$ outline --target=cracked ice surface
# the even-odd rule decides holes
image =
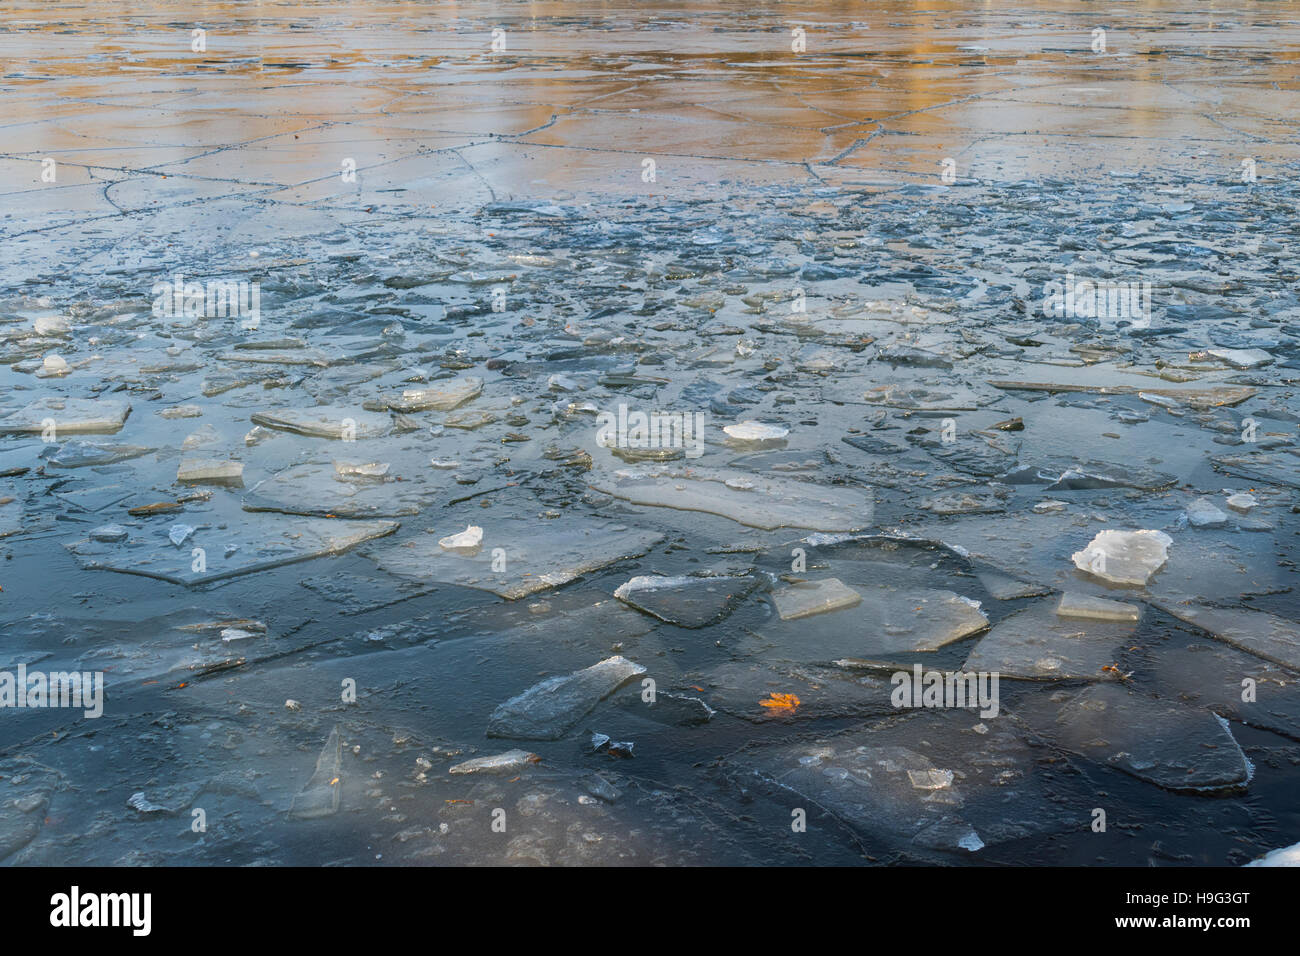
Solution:
[[[327,2],[185,5],[209,38],[199,54],[174,3],[37,5],[27,0],[0,10],[0,174],[0,516],[7,666],[103,672],[111,692],[101,719],[62,709],[6,709],[0,722],[0,860],[30,864],[375,863],[448,864],[850,864],[892,862],[1244,863],[1300,836],[1293,741],[1300,738],[1300,616],[1295,603],[1300,237],[1295,67],[1300,21],[1286,4],[1234,8],[1228,21],[1187,3],[1108,10],[1104,53],[1074,4],[740,4]],[[914,668],[1000,672],[999,716],[958,708],[897,713],[891,677]],[[1151,283],[1149,317],[1047,314],[1048,285],[1075,281]],[[1171,543],[1117,585],[1071,556],[1137,528]],[[1139,838],[1100,845],[1086,824],[1102,802]],[[195,841],[170,832],[196,807],[220,824]],[[658,425],[600,441],[622,408]],[[591,751],[592,735],[635,743],[635,759]],[[791,807],[811,807],[809,831],[790,841]],[[509,814],[507,837],[488,839],[491,807]],[[791,19],[806,20],[807,49],[791,49]],[[512,751],[489,728],[531,741]]]

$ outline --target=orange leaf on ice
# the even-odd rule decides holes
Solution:
[[[761,706],[782,710],[793,710],[799,706],[801,702],[797,696],[793,694],[787,694],[772,692],[768,698],[759,702]]]

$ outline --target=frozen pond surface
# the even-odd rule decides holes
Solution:
[[[1300,604],[1296,598],[1300,329],[1296,70],[1300,15],[1290,4],[1248,4],[1223,15],[1192,3],[982,5],[971,3],[250,3],[120,5],[10,4],[1,15],[0,372],[0,859],[9,864],[819,864],[898,863],[1242,864],[1300,839]],[[997,705],[896,708],[894,673],[997,672]],[[5,675],[100,673],[103,711],[5,704]]]

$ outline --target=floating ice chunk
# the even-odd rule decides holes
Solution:
[[[178,466],[177,477],[178,482],[194,484],[199,483],[209,484],[242,485],[243,464],[239,462],[214,459],[183,458]]]
[[[382,569],[399,577],[479,588],[513,600],[569,582],[580,575],[623,559],[639,556],[663,538],[661,533],[635,530],[609,522],[594,522],[575,517],[551,527],[521,518],[493,519],[494,540],[501,545],[474,553],[446,551],[428,536],[419,536],[415,541],[378,549],[369,554]]]
[[[1246,493],[1238,493],[1230,496],[1226,499],[1226,503],[1229,508],[1237,512],[1244,514],[1258,506],[1259,502],[1252,494]]]
[[[952,770],[931,769],[919,770],[909,769],[907,772],[909,780],[914,788],[922,790],[941,790],[951,786],[954,778]]]
[[[1164,566],[1172,540],[1166,533],[1154,530],[1125,531],[1119,530],[1106,530],[1097,534],[1086,548],[1072,555],[1072,559],[1077,568],[1110,583],[1139,587],[1145,586],[1152,576]]]
[[[188,436],[182,441],[182,450],[186,451],[218,442],[220,437],[215,428],[210,424],[205,424]]]
[[[117,524],[110,524],[96,528],[89,532],[89,536],[91,540],[103,542],[119,542],[125,540],[128,535],[127,529]]]
[[[40,316],[33,319],[33,329],[39,335],[66,335],[70,329],[70,320],[64,316]]]
[[[1274,360],[1272,355],[1261,349],[1232,349],[1220,348],[1208,350],[1208,354],[1236,368],[1242,369],[1271,364]]]
[[[1138,621],[1141,611],[1139,606],[1067,591],[1062,597],[1057,608],[1058,616],[1076,618],[1121,621]]]
[[[997,672],[1006,677],[1034,680],[1078,679],[1101,680],[1117,679],[1121,676],[1117,669],[1111,669],[1117,659],[1121,647],[1132,635],[1136,626],[1132,621],[1099,620],[1079,621],[1058,616],[1053,602],[1044,600],[1010,615],[999,622],[973,648],[963,667],[968,672]]]
[[[246,446],[254,446],[260,444],[274,435],[274,432],[260,426],[255,426],[244,435],[244,442]]]
[[[723,431],[731,438],[741,442],[761,442],[774,441],[786,438],[790,432],[788,428],[752,421],[745,421],[738,424],[724,426]]]
[[[469,525],[466,530],[440,539],[438,543],[440,548],[449,551],[478,551],[483,539],[483,529],[478,526]]]
[[[645,668],[621,656],[614,656],[582,670],[566,675],[548,678],[498,706],[491,715],[487,732],[489,736],[545,740],[559,739],[600,702],[628,681],[645,673]]]
[[[464,377],[446,383],[421,389],[408,389],[403,391],[400,396],[388,399],[390,410],[406,413],[430,410],[449,411],[475,398],[482,392],[483,379],[475,377]]]
[[[417,514],[439,488],[429,475],[417,475],[412,481],[394,482],[355,474],[341,475],[337,465],[314,461],[287,468],[255,484],[242,500],[245,511],[276,511],[291,514],[350,518],[393,517]]]
[[[240,628],[231,627],[223,629],[220,633],[221,641],[229,643],[252,639],[263,635],[258,633]]]
[[[840,610],[858,605],[862,599],[860,594],[835,577],[821,580],[804,582],[773,592],[772,597],[781,620],[792,620]]]
[[[59,446],[46,449],[40,454],[51,465],[62,468],[71,468],[106,465],[143,456],[157,450],[150,447],[120,444],[102,444],[74,440]]]
[[[1115,767],[1138,778],[1167,789],[1196,791],[1240,787],[1249,781],[1252,772],[1244,754],[1221,718],[1205,709],[1153,698],[1117,684],[1097,684],[1078,692],[1062,691],[1047,698],[1032,699],[1019,710],[1019,716],[1065,749]]]
[[[1013,577],[992,570],[979,570],[977,576],[986,589],[996,600],[1003,601],[1048,594],[1051,589],[1035,584],[1021,581]]]
[[[1064,807],[1055,806],[1035,769],[1034,753],[1004,718],[992,722],[983,736],[973,732],[967,711],[938,709],[902,719],[892,718],[825,739],[747,749],[723,760],[722,769],[748,789],[760,781],[787,798],[791,792],[834,814],[839,821],[878,844],[911,853],[926,849],[965,853],[990,845],[1068,828],[1072,824]]]
[[[1225,526],[1227,522],[1227,515],[1215,505],[1213,501],[1207,497],[1201,497],[1192,502],[1186,509],[1188,523],[1194,528],[1217,528]]]
[[[164,408],[156,413],[164,419],[171,420],[185,418],[196,418],[201,417],[203,413],[202,408],[196,405],[186,404]]]
[[[170,542],[156,545],[99,542],[88,539],[65,544],[84,568],[109,570],[152,577],[184,585],[197,585],[348,550],[360,543],[395,532],[399,526],[393,521],[349,521],[329,519],[268,519],[264,517],[219,532],[205,532],[196,540],[204,542],[207,555],[202,563],[192,562],[189,554],[178,555]],[[224,548],[224,559],[217,553]]]
[[[314,773],[302,790],[294,797],[290,811],[290,817],[298,819],[312,819],[331,815],[338,811],[341,786],[341,744],[338,729],[336,726],[331,732],[317,760]]]
[[[119,401],[45,397],[9,414],[0,421],[0,434],[13,433],[42,433],[52,421],[55,434],[98,433],[114,433],[120,430],[131,410],[130,404]]]
[[[768,621],[759,628],[763,637],[776,643],[777,653],[788,659],[807,661],[847,658],[875,658],[908,652],[936,650],[985,629],[989,623],[978,603],[949,590],[856,583],[851,590],[834,579],[833,591],[844,588],[843,604],[836,600],[836,594],[823,597],[819,589],[805,598],[802,584],[774,593],[779,612],[792,601],[800,602],[791,609],[796,617]],[[846,607],[856,607],[851,613],[825,613]]]
[[[614,596],[625,603],[659,619],[685,628],[698,628],[719,622],[729,615],[734,608],[757,584],[757,579],[751,576],[723,576],[671,577],[655,575],[634,577],[614,591]]]
[[[388,434],[392,428],[391,416],[359,411],[351,408],[335,406],[319,406],[305,409],[278,409],[255,413],[250,417],[254,424],[307,436],[343,440],[376,438]]]
[[[538,755],[521,749],[513,749],[500,754],[470,759],[452,766],[448,770],[449,774],[458,775],[485,772],[515,772],[539,761]]]
[[[170,528],[168,537],[172,544],[178,548],[180,547],[194,534],[195,530],[192,526],[177,523]]]
[[[1269,661],[1300,671],[1300,623],[1262,611],[1216,608],[1159,600],[1153,603],[1168,613],[1209,633],[1219,640]]]
[[[67,375],[71,370],[67,361],[61,356],[55,353],[48,353],[43,359],[41,371],[45,377],[57,377]]]
[[[597,491],[636,504],[716,514],[749,526],[767,530],[783,527],[802,528],[827,532],[860,530],[871,526],[873,503],[870,489],[839,486],[824,486],[796,480],[706,469],[674,470],[671,466],[643,471],[621,471],[612,476],[593,475],[589,485]],[[743,479],[753,487],[731,487],[728,482]]]

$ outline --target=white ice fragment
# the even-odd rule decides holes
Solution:
[[[457,534],[445,537],[439,540],[439,546],[445,550],[452,551],[469,551],[476,550],[481,544],[483,537],[483,529],[478,526],[469,525],[466,530]]]
[[[835,577],[817,581],[803,582],[774,592],[772,596],[781,620],[791,620],[844,609],[858,605],[862,599],[860,594]]]
[[[789,429],[779,426],[770,425],[753,421],[747,421],[732,425],[725,426],[723,430],[728,436],[739,441],[750,442],[758,442],[778,440],[787,437],[789,433]]]
[[[1057,615],[1061,617],[1119,621],[1138,621],[1141,609],[1135,605],[1071,592],[1067,592],[1062,597],[1057,609]]]
[[[1239,493],[1229,496],[1226,500],[1227,506],[1233,510],[1244,514],[1250,511],[1259,504],[1258,500],[1252,495],[1248,493]]]
[[[1274,360],[1272,355],[1261,349],[1233,349],[1222,348],[1208,350],[1208,354],[1236,368],[1242,369],[1271,364]]]
[[[180,548],[196,530],[191,526],[178,523],[172,526],[168,536],[173,545]]]
[[[1187,507],[1186,512],[1189,524],[1196,528],[1217,528],[1225,526],[1227,522],[1227,515],[1215,505],[1213,501],[1205,496],[1197,499]]]
[[[218,484],[229,483],[238,484],[242,483],[243,464],[239,462],[214,459],[183,458],[178,466],[177,481],[184,483],[213,483]]]
[[[1097,534],[1085,549],[1073,554],[1072,559],[1077,568],[1105,581],[1126,586],[1145,586],[1149,580],[1166,562],[1169,548],[1173,542],[1171,536],[1156,530],[1123,531],[1119,530],[1106,530]]]

